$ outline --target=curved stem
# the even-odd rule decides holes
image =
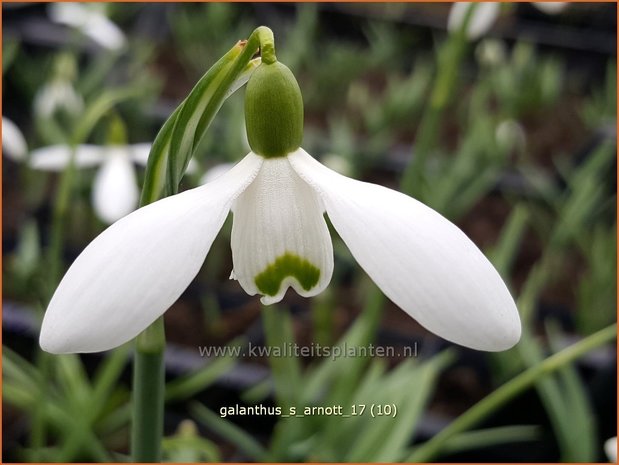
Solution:
[[[263,63],[267,64],[271,64],[277,61],[275,53],[274,38],[272,30],[265,26],[261,26],[256,29],[252,35],[252,37],[255,33],[259,41],[260,47],[261,58]]]

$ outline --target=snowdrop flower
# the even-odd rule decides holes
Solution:
[[[106,223],[112,223],[133,211],[138,205],[139,195],[134,162],[145,167],[151,146],[150,142],[126,146],[122,145],[101,146],[91,145],[80,145],[75,148],[74,159],[75,166],[81,168],[89,168],[100,166],[96,174],[92,191],[92,203],[97,216]],[[65,145],[55,145],[34,150],[31,154],[29,164],[33,169],[56,172],[62,171],[69,165],[72,155],[72,147]]]
[[[450,33],[456,33],[462,28],[470,7],[474,6],[476,8],[472,11],[465,34],[468,39],[472,41],[478,39],[486,34],[491,28],[498,18],[500,10],[500,4],[496,2],[481,2],[477,3],[465,2],[455,2],[451,8],[448,19],[448,29]]]
[[[16,125],[9,119],[3,116],[2,119],[2,150],[4,155],[15,161],[24,161],[27,155],[27,145],[24,136]]]
[[[392,301],[430,330],[453,342],[477,349],[493,351],[511,348],[520,338],[520,322],[515,303],[497,271],[461,230],[430,208],[398,191],[348,178],[322,165],[300,147],[303,133],[303,104],[298,84],[289,69],[276,60],[263,62],[253,73],[247,85],[244,109],[251,152],[229,171],[205,185],[152,203],[115,222],[87,247],[68,270],[49,304],[42,326],[40,344],[44,350],[55,353],[104,351],[129,341],[164,313],[179,297],[199,271],[214,240],[230,211],[234,214],[231,241],[234,278],[249,295],[261,294],[264,305],[280,302],[289,287],[304,297],[319,295],[330,282],[334,265],[332,243],[324,216],[325,212],[363,269]]]
[[[51,20],[57,23],[69,26],[77,29],[83,34],[89,37],[102,47],[111,50],[117,50],[122,48],[126,43],[126,39],[122,31],[104,15],[104,9],[105,5],[95,3],[89,4],[85,4],[66,2],[50,3],[48,12]]]
[[[52,79],[41,87],[35,96],[34,103],[34,113],[40,117],[47,118],[51,117],[56,111],[63,110],[72,115],[76,115],[82,112],[84,105],[83,99],[75,90],[72,83],[76,73],[76,67],[74,58],[67,54],[61,54],[56,60],[54,66],[54,75]]]

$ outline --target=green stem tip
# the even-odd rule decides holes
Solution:
[[[277,61],[275,53],[274,37],[273,33],[271,29],[265,26],[261,26],[256,29],[252,35],[256,34],[258,38],[260,46],[261,59],[263,63],[267,64],[271,64]]]

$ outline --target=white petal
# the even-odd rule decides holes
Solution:
[[[101,46],[110,50],[117,50],[122,48],[126,43],[125,37],[122,31],[111,21],[101,13],[96,13],[89,16],[88,21],[81,30],[85,34],[91,38]]]
[[[384,187],[354,180],[338,174],[322,165],[301,149],[288,157],[296,172],[319,192],[332,223],[361,266],[389,298],[429,330],[448,340],[479,350],[504,350],[514,345],[520,338],[520,320],[515,304],[499,274],[481,252],[462,231],[435,211],[412,198]]]
[[[71,159],[72,151],[71,147],[64,145],[55,145],[37,149],[31,152],[29,162],[30,168],[47,171],[63,171],[68,165]],[[80,145],[75,148],[75,166],[83,168],[87,168],[95,166],[101,163],[105,158],[105,147],[90,145]]]
[[[532,2],[533,7],[534,6],[546,14],[552,15],[561,13],[569,4],[569,2]]]
[[[250,154],[225,176],[210,184],[161,200],[136,211],[109,227],[86,248],[69,269],[56,291],[45,314],[39,343],[44,350],[54,353],[93,352],[111,349],[132,339],[167,310],[178,298],[198,272],[213,241],[228,214],[231,203],[254,178],[261,165],[262,157]]]
[[[21,161],[25,159],[27,154],[27,145],[24,136],[16,125],[10,120],[8,118],[2,117],[2,146],[3,154],[15,161]]]
[[[288,287],[292,287],[298,294],[307,297],[320,293],[329,283],[333,269],[333,253],[331,240],[323,215],[324,210],[316,193],[297,176],[286,158],[265,159],[257,178],[237,199],[233,207],[232,249],[234,266],[233,277],[238,280],[245,291],[251,295],[261,293],[264,305],[279,302],[283,297]],[[225,175],[212,182],[218,182]]]
[[[457,2],[453,4],[449,14],[448,23],[448,30],[452,33],[458,32],[462,27],[467,14],[468,10],[472,5],[476,5],[474,10],[471,15],[466,33],[466,37],[471,40],[475,40],[486,34],[491,28],[498,18],[500,10],[500,5],[496,2]]]
[[[135,171],[126,148],[119,149],[117,148],[109,151],[106,160],[98,171],[94,181],[92,196],[93,205],[98,217],[103,221],[110,224],[132,212],[138,206],[139,192]]]

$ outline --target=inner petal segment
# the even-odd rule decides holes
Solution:
[[[289,286],[299,294],[306,297],[318,294],[329,284],[333,269],[333,253],[331,239],[324,219],[321,201],[315,193],[294,171],[286,158],[265,159],[257,177],[236,201],[233,210],[232,246],[234,269],[232,277],[237,280],[249,295],[262,294],[262,303],[267,304],[280,302]]]

